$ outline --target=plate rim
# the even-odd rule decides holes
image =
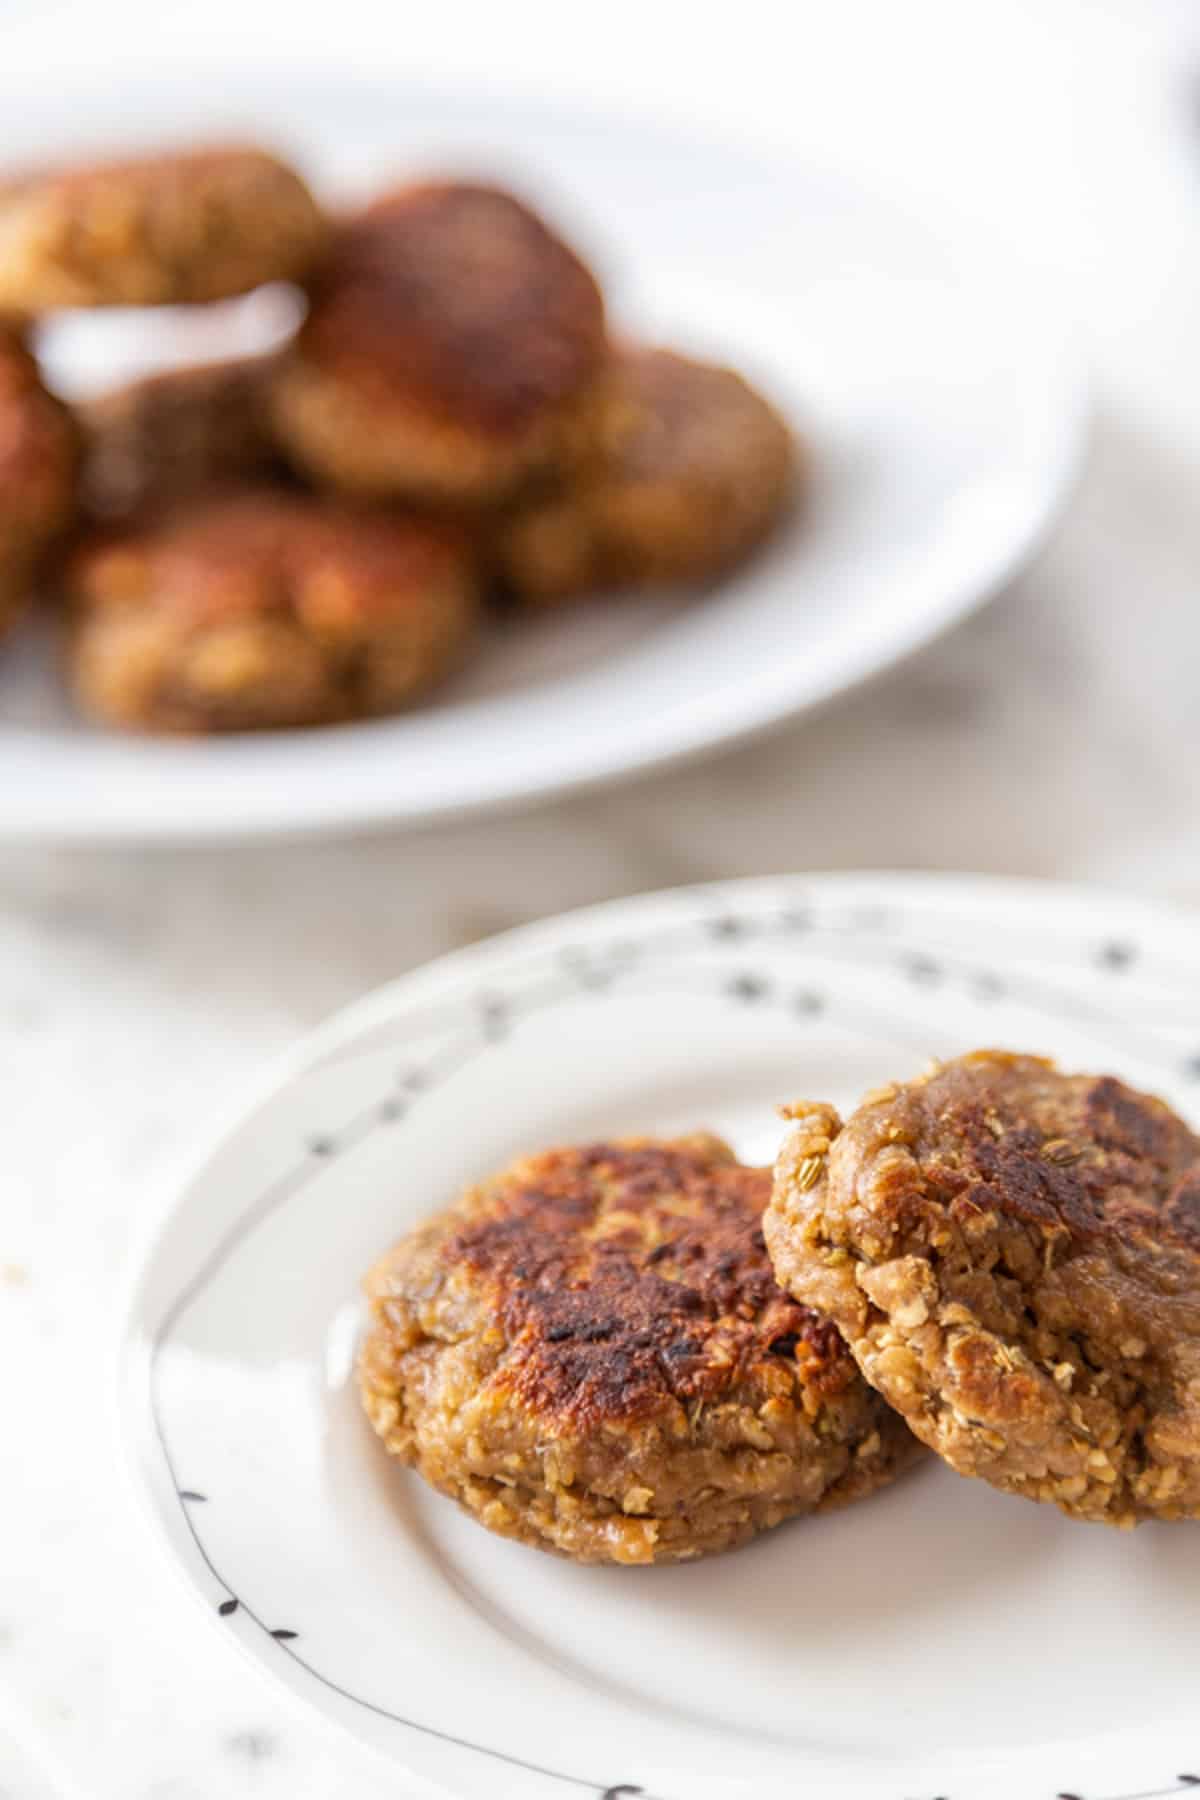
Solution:
[[[215,846],[248,842],[300,842],[323,836],[334,840],[372,829],[399,830],[522,811],[568,795],[589,793],[688,765],[714,753],[765,738],[790,722],[816,713],[897,669],[996,597],[1042,548],[1080,478],[1095,413],[1086,356],[1072,339],[1065,307],[1038,299],[1037,341],[1054,395],[1037,458],[1041,487],[1022,496],[1022,512],[1000,557],[987,546],[971,551],[969,571],[954,571],[929,604],[889,619],[820,692],[807,693],[799,675],[749,708],[719,693],[706,694],[704,707],[676,723],[665,745],[646,740],[630,755],[623,733],[613,733],[591,744],[571,769],[532,767],[494,783],[435,799],[412,798],[400,788],[299,804],[287,797],[287,772],[281,768],[273,794],[232,819],[130,811],[85,819],[61,803],[46,816],[7,818],[0,805],[0,844]],[[345,72],[324,83],[304,64],[288,68],[292,91],[341,97],[385,95],[392,106],[407,93],[423,106],[442,105],[578,132],[599,131],[617,124],[681,149],[692,146],[733,157],[770,175],[828,182],[930,235],[934,225],[882,184],[867,181],[832,159],[812,160],[788,145],[751,138],[715,123],[656,120],[639,110],[600,103],[574,107],[511,90],[493,93],[477,82],[451,87],[407,77],[390,84]],[[996,263],[982,238],[959,228],[944,250],[968,293],[1028,294],[1037,273]],[[37,759],[39,732],[0,725],[0,746]],[[117,93],[139,91],[151,77],[148,67],[136,61],[115,85]],[[210,780],[218,785],[237,773],[220,765],[217,743]],[[234,82],[234,91],[253,90],[254,69]],[[249,733],[224,742],[246,747]],[[369,759],[372,747],[364,740],[359,754]],[[0,75],[0,97],[12,86]],[[372,723],[344,729],[370,731]],[[290,734],[273,734],[277,746]]]
[[[150,1478],[147,1448],[156,1423],[150,1386],[155,1334],[162,1322],[152,1307],[148,1324],[141,1323],[160,1258],[168,1256],[173,1224],[217,1154],[257,1113],[361,1032],[365,1021],[401,1005],[408,990],[418,990],[430,977],[455,979],[476,967],[505,966],[551,945],[576,923],[647,911],[674,902],[711,904],[715,917],[749,899],[853,895],[901,905],[931,895],[988,901],[1008,897],[1033,905],[1048,904],[1064,914],[1076,912],[1194,935],[1197,908],[1098,886],[1033,877],[902,871],[840,871],[828,870],[685,884],[573,908],[514,928],[420,964],[340,1008],[273,1059],[233,1097],[155,1185],[164,1200],[137,1243],[123,1283],[119,1283],[109,1397],[110,1425],[131,1499],[177,1579],[215,1630],[220,1623],[174,1542]],[[305,1666],[298,1672],[272,1667],[248,1645],[234,1638],[235,1649],[269,1683],[326,1728],[342,1731],[363,1751],[432,1792],[452,1794],[440,1777],[356,1733],[336,1705],[322,1706],[306,1688],[325,1679]],[[1163,1795],[1189,1792],[1195,1779],[1169,1786],[1163,1783]],[[947,1761],[963,1768],[961,1750]],[[1084,1748],[1098,1741],[1091,1733],[1080,1741]]]

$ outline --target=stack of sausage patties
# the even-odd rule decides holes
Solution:
[[[621,1137],[527,1155],[420,1223],[380,1258],[366,1279],[371,1318],[358,1363],[363,1405],[385,1448],[494,1532],[586,1562],[645,1564],[693,1560],[742,1543],[793,1518],[855,1503],[890,1484],[928,1445],[952,1471],[1081,1519],[1121,1527],[1200,1518],[1200,1137],[1163,1101],[1108,1075],[1065,1073],[1040,1056],[982,1049],[866,1094],[845,1122],[827,1102],[795,1103],[774,1169],[746,1167],[709,1132],[665,1140]]]
[[[475,645],[486,597],[540,607],[603,589],[704,582],[760,543],[794,491],[795,453],[788,427],[740,375],[663,350],[612,343],[601,289],[586,263],[526,204],[497,188],[460,180],[423,180],[392,189],[352,216],[329,220],[297,173],[261,149],[223,147],[27,175],[0,187],[0,310],[13,321],[0,338],[0,620],[14,617],[57,537],[54,590],[63,596],[68,677],[85,710],[118,727],[209,732],[324,723],[395,711],[455,670]],[[275,281],[303,290],[307,314],[291,342],[270,354],[160,373],[86,405],[76,421],[40,384],[26,326],[62,308],[211,304]]]

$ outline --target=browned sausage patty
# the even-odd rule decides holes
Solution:
[[[1031,1499],[1053,1501],[1069,1514],[1119,1525],[1200,1515],[1200,1141],[1167,1105],[1108,1076],[1064,1075],[1042,1058],[983,1051],[946,1063],[917,1081],[870,1096],[844,1126],[828,1107],[799,1108],[778,1164],[774,1199],[764,1224],[776,1271],[788,1290],[836,1320],[867,1380],[954,1469]]]
[[[416,518],[371,516],[302,496],[263,491],[196,504],[148,523],[106,533],[80,547],[69,570],[71,612],[70,665],[75,692],[86,709],[110,724],[153,731],[209,732],[325,723],[395,711],[454,667],[474,633],[478,607],[477,577],[467,548],[451,527]]]
[[[372,1320],[360,1363],[361,1397],[385,1446],[494,1531],[587,1562],[645,1563],[689,1559],[730,1547],[794,1514],[855,1500],[890,1479],[915,1451],[911,1436],[862,1381],[833,1327],[779,1291],[760,1232],[771,1172],[739,1165],[722,1141],[699,1135],[670,1143],[643,1139],[551,1151],[516,1163],[400,1242],[367,1278]]]
[[[279,440],[302,469],[335,487],[381,494],[409,493],[451,500],[489,499],[557,456],[606,354],[602,293],[588,269],[537,215],[508,193],[463,182],[433,181],[390,192],[344,226],[323,276],[316,285],[308,318],[273,390]]]
[[[18,335],[0,328],[0,635],[6,630],[22,609],[44,551],[71,521],[74,509],[79,450],[78,431],[68,410],[43,388],[35,360]]]
[[[279,460],[266,420],[264,387],[276,358],[260,356],[170,370],[132,382],[89,402],[80,409],[86,445],[82,498],[87,509],[98,518],[117,519],[196,497],[207,491],[277,476]]]
[[[301,176],[273,156],[256,147],[224,146],[27,172],[0,182],[0,310],[32,314],[56,308],[205,302],[241,293],[268,281],[300,279],[308,273],[327,240],[326,224]]]
[[[501,579],[514,595],[532,605],[554,604],[605,586],[682,583],[716,575],[760,542],[799,486],[795,448],[789,429],[770,403],[734,371],[692,360],[665,349],[627,349],[613,356],[607,383],[598,396],[594,450],[536,495],[520,501],[499,521],[493,551]]]

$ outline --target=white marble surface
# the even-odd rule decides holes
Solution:
[[[1168,4],[978,6],[971,40],[946,5],[900,9],[916,50],[899,41],[896,9],[859,0],[785,81],[771,31],[778,13],[745,6],[746,38],[724,48],[697,20],[682,75],[657,15],[643,21],[665,108],[688,106],[784,135],[802,113],[818,136],[857,120],[853,155],[893,174],[926,202],[990,210],[997,227],[1079,305],[1097,355],[1099,403],[1094,447],[1078,496],[1041,559],[983,615],[911,665],[817,719],[698,768],[524,816],[388,840],[203,854],[6,854],[0,858],[0,1105],[7,1150],[0,1232],[0,1352],[9,1456],[0,1490],[0,1730],[0,1796],[28,1800],[59,1792],[110,1800],[398,1796],[397,1781],[274,1693],[207,1628],[146,1538],[113,1456],[109,1363],[120,1290],[174,1160],[261,1061],[344,1000],[444,948],[578,902],[722,874],[839,866],[946,867],[1081,878],[1200,902],[1200,354],[1195,347],[1200,306],[1200,131],[1191,143],[1184,79],[1200,91],[1200,41],[1194,9]],[[571,47],[545,7],[504,8],[530,26],[528,57],[500,51],[483,8],[448,7],[428,27],[424,66],[491,70],[646,100],[653,84],[612,49]],[[0,8],[0,43],[37,66],[37,38],[73,10],[61,0],[41,20]],[[401,56],[374,7],[355,5],[343,57]],[[166,6],[156,16],[183,56],[196,19]],[[875,55],[855,88],[864,18],[878,27]],[[924,26],[942,48],[933,74],[919,56]],[[218,53],[223,6],[213,3],[206,49]],[[836,9],[798,6],[810,27]],[[110,59],[123,42],[107,8]],[[1004,124],[1008,172],[993,137]]]

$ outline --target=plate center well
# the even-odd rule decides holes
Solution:
[[[1177,1648],[1200,1633],[1200,1540],[1187,1526],[1145,1526],[1131,1536],[1080,1524],[955,1476],[932,1459],[894,1486],[840,1515],[794,1521],[742,1550],[695,1565],[647,1570],[585,1569],[486,1536],[482,1529],[412,1483],[414,1515],[445,1576],[497,1631],[588,1687],[645,1710],[760,1742],[766,1738],[794,1748],[917,1757],[931,1748],[998,1749],[1084,1737],[1129,1724],[1133,1693],[1141,1721],[1183,1712],[1193,1703],[1194,1677]]]

